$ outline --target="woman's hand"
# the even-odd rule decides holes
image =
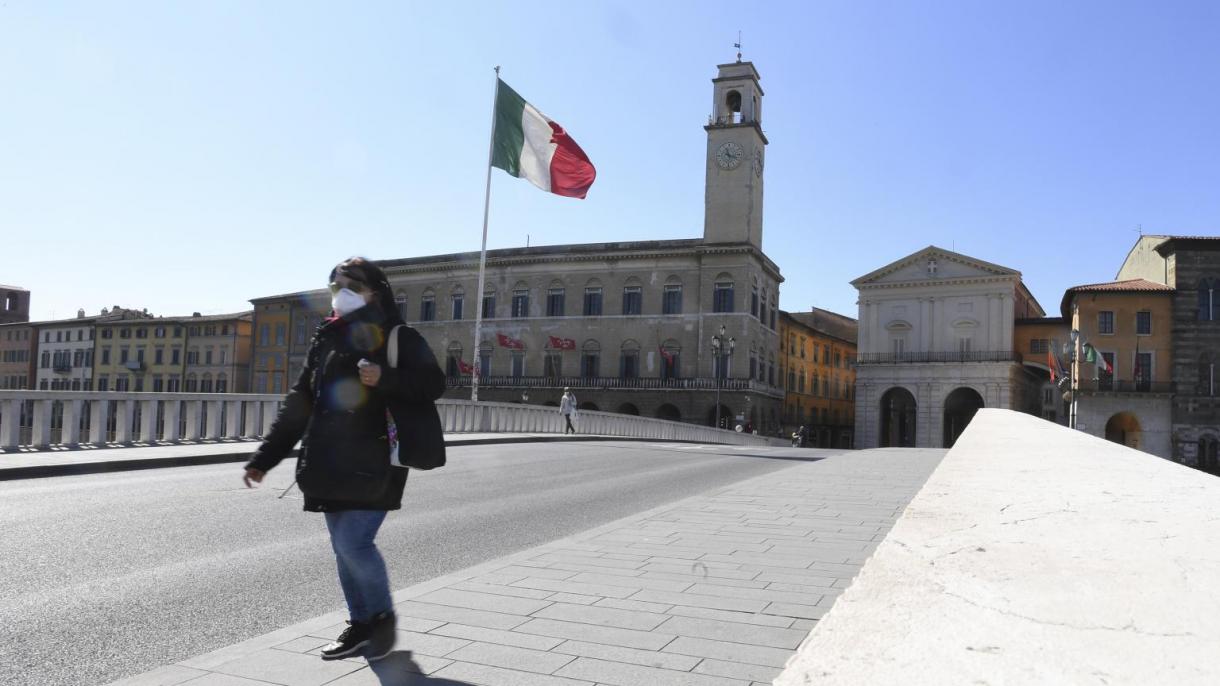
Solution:
[[[372,387],[376,387],[379,381],[381,374],[381,367],[378,365],[367,360],[362,360],[359,364],[359,373],[361,382],[366,386]]]
[[[251,483],[261,483],[267,473],[252,467],[247,467],[243,476],[243,480],[247,488],[252,488],[256,487]]]

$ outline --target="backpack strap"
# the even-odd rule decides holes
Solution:
[[[404,325],[396,325],[391,331],[387,343],[387,349],[386,353],[388,362],[391,368],[397,368],[398,356],[398,330]]]

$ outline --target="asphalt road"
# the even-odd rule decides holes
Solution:
[[[257,491],[243,488],[238,464],[0,482],[0,685],[102,684],[220,648],[343,607],[322,516],[303,512],[298,492],[276,499],[292,479],[290,462],[273,471]],[[401,511],[390,514],[377,540],[390,565],[392,586],[400,588],[578,532],[644,510],[797,464],[825,451],[608,442],[489,445],[452,448],[448,466],[433,472],[412,474]]]

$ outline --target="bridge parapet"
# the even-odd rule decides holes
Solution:
[[[0,391],[0,452],[73,447],[83,445],[146,445],[183,441],[255,440],[261,437],[270,427],[282,403],[283,395],[253,394],[37,391],[5,391]],[[509,403],[439,400],[437,404],[445,433],[562,433],[566,425],[556,407]],[[741,445],[784,444],[773,439],[678,422],[595,411],[579,411],[576,423],[581,434]]]
[[[1004,410],[981,409],[854,581],[814,628],[775,686],[819,684],[1220,684],[1220,518],[1220,478],[1026,415]]]

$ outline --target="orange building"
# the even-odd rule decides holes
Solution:
[[[807,446],[852,448],[855,416],[855,369],[857,320],[824,309],[813,308],[808,312],[780,312],[780,375],[785,392],[783,423],[785,436],[805,426],[808,435]]]
[[[252,393],[285,393],[294,381],[289,375],[289,332],[291,320],[291,302],[273,297],[250,300],[254,307],[252,328],[253,346],[253,358],[250,365],[251,382],[250,389]]]

